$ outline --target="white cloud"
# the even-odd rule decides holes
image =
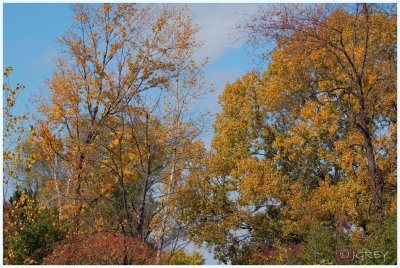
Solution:
[[[243,17],[252,13],[257,9],[258,5],[254,4],[189,4],[190,9],[193,11],[195,18],[194,22],[201,28],[198,34],[198,39],[205,42],[204,47],[199,50],[196,56],[200,58],[209,57],[214,60],[220,58],[229,48],[238,48],[242,47],[244,41],[242,40],[235,42],[238,33],[233,30],[239,24]]]

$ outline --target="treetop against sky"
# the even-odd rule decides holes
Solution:
[[[45,79],[50,77],[55,67],[54,58],[61,56],[60,46],[57,40],[69,26],[72,17],[71,4],[4,4],[4,66],[11,65],[15,68],[12,80],[24,83],[29,90],[30,94],[24,94],[18,107],[23,111],[33,111],[31,95],[37,95],[47,97],[47,92],[45,88]],[[205,69],[206,80],[209,85],[213,84],[216,89],[215,93],[204,96],[198,105],[198,109],[215,114],[219,109],[217,99],[225,83],[248,71],[252,68],[253,59],[248,57],[248,52],[244,47],[244,40],[237,41],[237,34],[233,30],[245,15],[254,13],[257,8],[257,4],[188,4],[194,15],[194,22],[201,28],[196,37],[204,42],[204,46],[198,49],[195,56],[198,60],[209,56],[210,60]],[[211,132],[203,137],[208,144],[211,139]]]

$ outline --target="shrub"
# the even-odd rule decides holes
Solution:
[[[156,253],[154,249],[150,246],[141,242],[137,239],[133,237],[123,237],[125,236],[109,233],[97,233],[84,237],[74,238],[62,243],[58,243],[54,248],[52,253],[44,259],[44,264],[69,265],[114,265],[131,264],[135,265],[154,264]]]
[[[194,251],[190,254],[184,250],[180,250],[173,255],[169,261],[168,264],[173,265],[203,265],[205,261],[202,253],[195,251]]]
[[[5,205],[4,214],[4,264],[40,264],[45,256],[50,253],[54,244],[63,238],[63,234],[58,227],[58,220],[54,213],[38,205],[32,193],[24,191],[17,191],[10,200],[10,203]]]

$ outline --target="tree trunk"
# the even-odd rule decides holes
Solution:
[[[160,215],[162,216],[161,229],[161,233],[159,239],[157,248],[156,263],[160,265],[162,250],[164,246],[164,240],[168,214],[168,208],[169,198],[172,192],[172,189],[174,181],[175,174],[176,158],[176,149],[175,147],[173,153],[172,166],[170,176],[170,178],[168,186],[166,198],[165,197],[166,203],[166,208],[164,212],[164,215]]]
[[[60,190],[58,186],[57,175],[57,168],[58,164],[57,159],[57,155],[55,155],[55,158],[53,168],[53,178],[57,195],[58,204],[58,208],[59,218],[60,220],[62,217],[62,209],[61,194]]]
[[[361,122],[358,126],[362,133],[364,138],[364,145],[366,150],[367,158],[367,164],[370,175],[370,184],[371,182],[373,196],[372,203],[374,211],[380,215],[382,215],[383,211],[384,201],[384,182],[382,174],[378,167],[376,163],[376,159],[371,135],[369,131],[367,126],[367,122],[364,115]]]

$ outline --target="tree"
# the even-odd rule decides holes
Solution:
[[[260,10],[260,16],[245,26],[251,40],[270,39],[275,39],[279,47],[274,54],[274,59],[282,58],[285,62],[275,62],[281,69],[284,65],[290,68],[284,71],[289,75],[282,81],[282,85],[292,89],[293,93],[307,92],[310,97],[317,98],[322,95],[327,95],[322,105],[332,102],[335,107],[342,117],[342,124],[347,124],[362,137],[362,146],[365,151],[371,187],[373,208],[377,212],[382,214],[384,203],[384,176],[378,164],[377,153],[380,149],[375,140],[378,132],[383,126],[392,127],[396,124],[396,112],[395,87],[396,75],[394,69],[396,62],[396,14],[385,12],[384,6],[363,4],[349,6],[347,12],[344,6],[336,7],[332,5],[295,5],[290,7],[284,6],[273,11]],[[303,87],[289,74],[304,75],[302,81]],[[308,61],[303,61],[304,57],[308,57]]]
[[[200,127],[194,119],[196,115],[189,115],[189,106],[203,91],[202,64],[197,64],[194,58],[194,52],[200,45],[195,38],[196,28],[192,23],[192,17],[186,8],[171,7],[139,6],[131,4],[105,4],[100,7],[85,5],[74,5],[74,24],[60,41],[65,49],[66,59],[59,59],[56,71],[48,83],[51,94],[50,101],[42,103],[40,110],[42,117],[35,131],[35,142],[40,148],[38,159],[43,158],[53,167],[54,175],[50,189],[56,190],[47,194],[50,199],[58,200],[61,220],[65,223],[71,236],[78,236],[96,230],[114,230],[128,236],[136,236],[142,242],[152,243],[160,240],[159,251],[170,244],[170,239],[165,238],[167,226],[169,236],[177,240],[182,229],[173,219],[171,206],[174,185],[178,184],[190,162],[190,149],[199,146],[198,138]],[[162,230],[157,235],[154,230]]]
[[[262,10],[242,28],[250,40],[258,44],[273,41],[276,45],[265,73],[251,72],[226,85],[220,99],[222,110],[214,122],[215,134],[210,155],[201,161],[202,168],[194,173],[185,188],[188,198],[182,201],[184,209],[183,217],[190,228],[191,235],[195,241],[213,246],[219,259],[224,262],[250,263],[248,251],[259,243],[275,250],[297,248],[300,243],[310,243],[319,236],[326,244],[325,251],[331,259],[314,259],[316,263],[339,260],[339,250],[348,247],[354,247],[365,242],[363,238],[379,231],[370,225],[378,217],[394,215],[396,198],[395,166],[396,136],[396,46],[396,15],[386,13],[382,6],[366,5],[337,6],[333,5],[279,5],[274,9]],[[320,256],[317,248],[312,246],[301,248],[313,255]],[[337,237],[332,242],[325,237]]]

